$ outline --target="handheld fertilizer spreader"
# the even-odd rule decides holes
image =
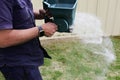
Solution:
[[[77,1],[78,0],[44,0],[43,3],[43,7],[44,9],[49,11],[52,15],[53,16],[52,19],[51,19],[46,16],[45,18],[45,22],[47,22],[51,21],[55,23],[58,27],[58,32],[70,32],[71,28],[70,26],[73,24],[75,16]]]

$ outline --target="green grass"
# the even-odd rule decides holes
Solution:
[[[0,72],[0,80],[5,80],[2,74]]]
[[[41,70],[44,80],[98,80],[98,79],[103,77],[100,77],[105,75],[105,73],[103,73],[103,69],[106,69],[107,67],[107,63],[106,65],[103,55],[93,54],[91,50],[87,49],[87,46],[83,46],[78,40],[64,40],[58,41],[58,40],[56,41],[51,42],[53,43],[45,44],[43,45],[52,57],[53,59],[51,60],[45,59],[45,62],[48,62],[44,64],[45,65],[41,67]],[[108,80],[109,80],[110,74],[107,74]],[[60,73],[58,74],[54,73],[57,72],[56,71]],[[115,43],[114,40],[116,39],[113,39],[114,44]],[[56,74],[57,76],[53,75]],[[111,69],[113,67],[112,65]],[[49,62],[49,67],[48,65]]]
[[[72,40],[63,41],[65,40],[53,42],[48,44],[45,44],[44,46],[47,50],[49,53],[53,58],[52,60],[45,59],[45,61],[49,62],[50,63],[49,66],[45,66],[48,64],[44,63],[46,64],[41,68],[42,72],[42,73],[44,80],[97,80],[96,75],[99,79],[99,75],[102,76],[106,75],[105,76],[107,77],[106,80],[118,80],[120,79],[119,75],[120,75],[119,65],[120,67],[120,54],[119,56],[120,50],[120,39],[114,38],[112,38],[113,43],[115,48],[115,50],[117,57],[116,61],[108,68],[110,69],[109,72],[105,75],[106,74],[102,74],[103,70],[104,67],[105,69],[107,65],[103,62],[105,61],[100,59],[103,59],[103,56],[99,55],[96,55],[92,53],[92,52],[87,49],[84,48],[86,47],[82,45],[78,42],[80,41]],[[53,75],[55,72],[56,71],[60,72],[60,75],[56,77],[57,76]],[[43,72],[45,72],[50,72],[47,74]],[[49,74],[50,73],[52,74]]]
[[[116,38],[112,38],[112,40],[113,42],[116,55],[117,58],[115,62],[111,65],[109,73],[107,74],[108,80],[120,80],[120,37],[114,37]]]
[[[52,58],[51,60],[47,59],[45,59],[45,63],[41,68],[40,66],[41,73],[43,77],[44,80],[97,80],[103,76],[105,75],[107,77],[106,80],[120,80],[120,76],[119,78],[120,72],[120,67],[119,69],[120,63],[120,41],[119,41],[120,39],[114,38],[112,38],[113,44],[114,44],[115,50],[117,57],[116,61],[109,67],[109,70],[107,74],[103,74],[103,69],[105,69],[107,68],[105,62],[104,57],[101,55],[94,54],[88,49],[86,47],[79,43],[79,41],[74,39],[68,40],[60,40],[54,41],[50,43],[43,44],[43,45],[51,56],[52,56]],[[4,80],[4,79],[1,73],[0,76],[0,80]],[[102,80],[101,78],[100,80]]]

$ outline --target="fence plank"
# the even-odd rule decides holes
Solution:
[[[115,21],[115,14],[117,2],[117,0],[109,0],[108,14],[106,20],[106,22],[105,31],[107,35],[112,35],[113,31],[113,29]]]
[[[120,0],[117,0],[117,4],[115,5],[117,5],[116,9],[115,20],[115,25],[113,27],[113,31],[112,35],[120,35]]]
[[[81,12],[87,12],[88,0],[78,0],[77,10]]]
[[[38,9],[42,8],[42,0],[31,0],[33,4],[34,9]]]
[[[108,13],[108,6],[109,0],[98,0],[97,12],[97,16],[101,19],[103,27],[102,25],[102,28],[105,33],[106,18],[108,17],[106,17]]]
[[[95,14],[96,16],[97,8],[97,1],[99,0],[88,0],[88,12],[92,14]]]

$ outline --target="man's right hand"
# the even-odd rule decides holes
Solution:
[[[40,26],[43,28],[45,36],[50,37],[57,31],[57,25],[55,23],[49,22],[47,23],[46,23]]]

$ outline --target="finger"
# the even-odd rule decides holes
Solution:
[[[44,9],[40,9],[39,12],[43,13],[47,13],[46,12]]]
[[[49,10],[46,10],[46,16],[50,17],[48,18],[52,17],[52,15]]]
[[[58,26],[54,23],[52,24],[54,27],[55,31],[58,30]]]

